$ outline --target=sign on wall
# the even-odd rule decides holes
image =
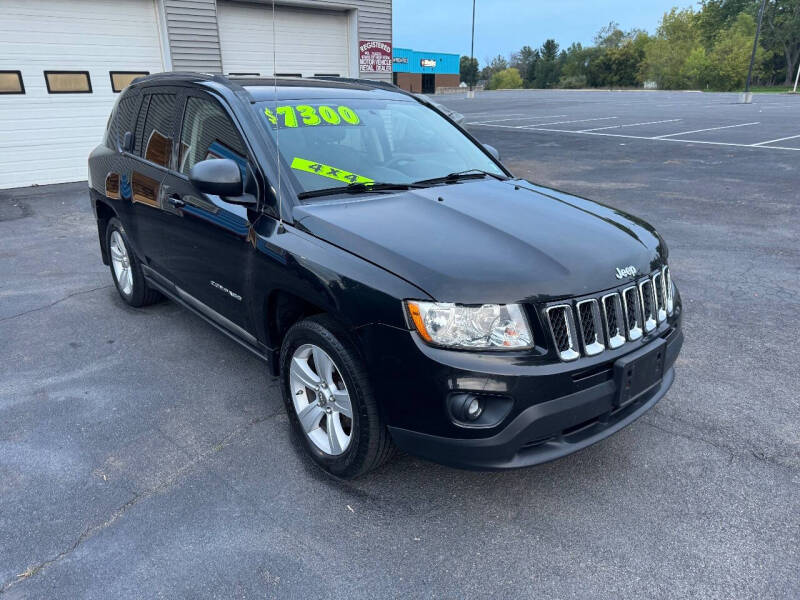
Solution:
[[[378,41],[361,40],[359,46],[359,69],[361,72],[380,73],[392,73],[392,48],[391,43]]]
[[[421,67],[435,68],[437,64],[437,63],[435,59],[428,59],[422,58],[420,62]]]

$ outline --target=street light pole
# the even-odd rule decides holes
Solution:
[[[757,28],[754,41],[746,84],[745,95],[745,103],[749,103],[751,99],[749,95],[752,74],[754,62],[757,50],[757,46],[766,3],[767,0],[762,0],[762,3],[759,12]]]
[[[798,83],[800,80],[800,64],[798,64],[798,70],[797,75],[795,81],[793,92],[797,94]]]
[[[474,42],[475,20],[475,10],[476,0],[473,0],[472,23],[471,45],[470,64],[470,73],[472,73],[472,69],[474,64]],[[469,96],[472,96],[473,90],[473,77],[471,74],[469,85]]]

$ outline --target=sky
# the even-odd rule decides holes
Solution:
[[[554,38],[564,50],[573,42],[590,45],[598,30],[613,20],[619,22],[621,29],[641,28],[653,34],[663,14],[674,6],[683,8],[695,4],[690,0],[677,1],[673,0],[476,0],[475,41],[475,56],[483,68],[487,60],[499,54],[506,56],[527,44],[537,49],[547,38]],[[393,46],[425,51],[436,51],[469,55],[472,14],[472,0],[393,0]]]

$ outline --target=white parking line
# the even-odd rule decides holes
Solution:
[[[574,120],[545,123],[523,126],[519,126],[519,128],[525,128],[543,126],[549,125],[564,124],[594,121],[616,119],[620,117],[613,116],[611,117],[595,118]]]
[[[500,122],[522,120],[528,120],[543,119],[564,117],[568,115],[552,115],[533,117],[519,117],[519,116],[501,119],[487,120],[478,122],[468,123],[471,124],[487,124]]]
[[[759,124],[761,122],[752,122],[750,123],[738,124],[734,125],[715,127],[681,132],[663,135],[654,137],[653,139],[660,139],[691,134],[700,132],[713,131],[724,129],[734,128],[755,125]]]
[[[639,126],[664,123],[681,121],[682,119],[672,119],[655,121],[638,123],[615,125],[589,129],[578,131],[581,133],[610,129],[618,128]]]
[[[516,127],[514,129],[532,132],[538,131],[597,136],[601,136],[654,141],[698,144],[739,147],[757,149],[772,149],[796,151],[800,151],[800,148],[793,147],[769,146],[748,144],[705,141],[667,138],[661,137],[652,137],[600,132],[592,132],[546,128]],[[495,126],[489,125],[489,127],[508,127],[506,126]]]
[[[793,139],[800,138],[800,135],[793,135],[795,136],[790,136],[772,140],[762,142],[754,144],[751,145],[753,146],[761,146],[774,143],[788,140]]]

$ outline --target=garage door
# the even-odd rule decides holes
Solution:
[[[154,0],[3,0],[0,6],[0,90],[6,91],[0,95],[0,188],[83,180],[87,178],[87,156],[101,139],[109,113],[118,94],[112,90],[112,72],[158,72],[164,70],[156,10]],[[10,93],[17,90],[16,70],[20,72],[24,93]],[[125,84],[126,74],[115,74],[116,83]]]
[[[349,76],[349,50],[351,42],[349,38],[348,14],[343,11],[326,11],[281,7],[276,7],[275,31],[277,39],[276,55],[277,69],[273,69],[273,34],[271,6],[219,1],[218,6],[218,20],[223,69],[225,73],[257,74],[270,76],[274,73],[310,77],[316,75],[330,75]]]

